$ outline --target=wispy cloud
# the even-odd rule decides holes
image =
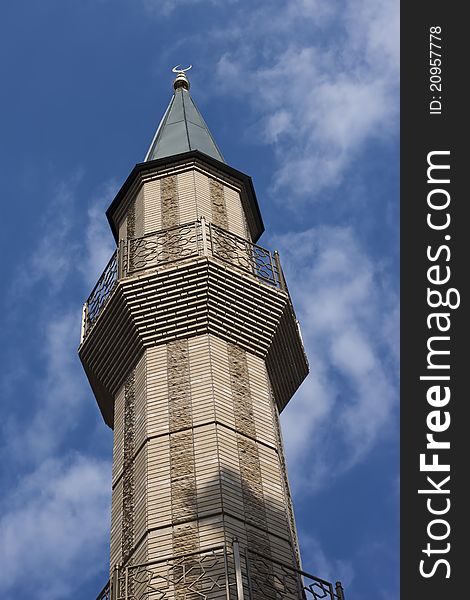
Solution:
[[[383,0],[375,4],[362,0],[331,4],[319,11],[317,2],[299,1],[275,6],[263,5],[251,14],[247,12],[243,27],[236,24],[230,28],[228,38],[234,45],[222,55],[218,63],[219,75],[232,83],[220,90],[231,94],[244,93],[253,101],[253,111],[258,120],[258,128],[265,142],[274,144],[280,166],[274,181],[274,189],[280,191],[289,186],[289,198],[298,205],[300,199],[310,202],[318,198],[318,191],[340,184],[345,173],[369,140],[384,139],[396,134],[398,101],[398,9],[395,0]],[[336,25],[334,35],[328,35],[331,21]]]
[[[352,230],[344,227],[322,227],[309,230],[301,234],[280,236],[276,241],[281,250],[302,328],[305,344],[311,360],[313,375],[304,383],[293,404],[286,409],[283,419],[288,457],[294,479],[305,491],[323,485],[353,466],[369,451],[395,420],[391,418],[398,401],[396,337],[390,338],[387,332],[398,327],[398,299],[391,290],[384,287],[380,265],[370,260]]]
[[[317,539],[307,532],[301,532],[301,548],[304,555],[309,557],[309,568],[312,567],[316,575],[321,573],[321,577],[328,580],[333,581],[340,579],[343,586],[347,589],[354,579],[354,570],[352,562],[339,559],[330,559],[325,553]]]
[[[25,464],[37,464],[54,453],[61,445],[75,426],[84,408],[86,395],[85,380],[80,372],[76,351],[80,330],[81,311],[77,309],[54,316],[41,333],[43,341],[39,359],[43,367],[42,373],[30,382],[31,405],[36,408],[26,422],[21,419],[14,428],[10,428],[8,439],[4,440],[16,461]]]
[[[115,249],[115,243],[110,230],[108,222],[104,217],[105,212],[119,188],[117,182],[113,181],[108,181],[103,184],[95,195],[87,211],[87,222],[85,228],[85,251],[83,259],[79,264],[80,271],[88,285],[91,286],[97,281]]]
[[[76,263],[79,252],[79,246],[71,234],[75,216],[77,188],[83,176],[83,172],[76,172],[67,179],[59,183],[47,207],[43,219],[38,228],[40,235],[33,241],[33,249],[27,262],[17,269],[17,277],[12,283],[8,291],[15,301],[21,301],[31,288],[39,283],[45,283],[48,293],[55,294],[59,291]]]
[[[79,171],[57,184],[55,192],[52,196],[45,215],[37,230],[41,233],[33,242],[33,250],[23,266],[17,269],[18,276],[11,284],[8,291],[13,298],[20,301],[31,288],[39,284],[45,285],[49,296],[58,297],[65,284],[68,277],[76,280],[78,274],[88,286],[100,275],[115,248],[114,241],[104,214],[118,189],[117,183],[111,180],[102,183],[88,202],[80,196],[80,184],[85,174]],[[83,218],[83,210],[88,205],[85,222]],[[77,235],[77,224],[80,224],[80,235]]]
[[[0,520],[0,552],[2,567],[0,574],[0,591],[3,599],[14,599],[27,592],[39,600],[53,600],[67,597],[74,592],[80,594],[80,587],[102,568],[102,559],[106,552],[104,542],[109,525],[103,515],[109,514],[110,496],[110,465],[78,455],[65,459],[52,459],[45,462],[33,473],[23,478],[17,488],[1,503],[2,513]]]
[[[12,397],[12,415],[2,426],[1,457],[8,457],[10,473],[14,473],[1,501],[0,546],[2,569],[0,592],[3,598],[15,598],[19,592],[33,594],[35,598],[52,600],[65,597],[79,590],[81,585],[102,569],[108,543],[110,489],[110,462],[97,460],[83,452],[74,454],[70,445],[74,432],[82,426],[89,396],[76,351],[79,342],[81,313],[80,290],[91,283],[106,263],[112,251],[112,236],[103,230],[102,204],[108,202],[114,189],[112,183],[103,185],[90,207],[85,221],[81,213],[84,203],[79,192],[80,175],[75,175],[58,185],[30,255],[18,269],[19,274],[8,291],[14,301],[16,314],[26,311],[34,297],[34,318],[30,322],[28,354],[24,356],[22,377],[28,377],[28,396],[19,404],[8,373],[2,376],[2,386]],[[85,233],[84,241],[76,234],[76,224],[82,222]]]
[[[272,146],[276,153],[278,168],[273,178],[272,195],[284,204],[298,207],[300,202],[310,203],[323,197],[321,191],[341,185],[346,174],[369,142],[396,139],[398,128],[399,68],[399,3],[395,0],[341,0],[334,2],[311,0],[234,2],[230,4],[216,0],[169,0],[162,3],[155,0],[144,0],[145,7],[156,17],[169,14],[175,9],[204,5],[213,7],[219,19],[204,30],[188,28],[187,37],[176,39],[172,48],[165,50],[166,61],[171,53],[187,53],[187,48],[202,45],[206,51],[196,50],[195,61],[216,65],[216,76],[224,85],[199,86],[198,94],[204,94],[204,88],[211,89],[211,93],[243,96],[246,105],[251,105],[250,136]],[[209,70],[202,67],[200,76],[209,78]],[[214,73],[211,69],[210,80],[214,81]]]
[[[58,185],[30,256],[17,270],[18,275],[8,291],[15,300],[13,310],[18,310],[22,305],[24,311],[31,296],[37,298],[34,308],[36,316],[30,336],[38,348],[36,359],[41,366],[41,371],[30,383],[30,405],[35,408],[30,412],[28,423],[14,423],[14,417],[7,423],[3,447],[9,446],[18,461],[40,461],[52,455],[75,426],[83,409],[86,388],[76,352],[80,335],[81,317],[80,289],[91,289],[112,254],[114,242],[103,214],[117,187],[113,182],[107,182],[102,185],[89,205],[86,221],[80,214],[84,204],[79,192],[79,184],[83,174],[79,172]],[[83,224],[84,240],[75,235],[77,222]],[[69,295],[70,290],[76,290],[76,295]]]

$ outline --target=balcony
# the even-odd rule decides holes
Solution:
[[[207,222],[202,217],[196,221],[175,227],[153,232],[141,237],[121,241],[119,247],[113,255],[86,302],[83,311],[81,343],[86,338],[114,290],[118,280],[136,276],[144,272],[199,256],[211,256],[247,274],[272,287],[287,291],[277,251],[273,253],[245,239]]]
[[[345,600],[343,588],[339,581],[334,584],[311,574],[293,568],[248,549],[244,553],[240,549],[238,541],[234,539],[231,544],[211,548],[200,552],[139,565],[134,565],[123,568],[116,567],[112,578],[98,596],[96,600],[136,600],[151,599],[166,600],[198,598],[208,600]]]

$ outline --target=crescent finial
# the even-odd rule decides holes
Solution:
[[[186,68],[182,69],[181,67],[180,69],[180,65],[176,65],[178,66],[173,67],[172,72],[179,74],[180,74],[184,73],[192,68],[192,65],[190,65]]]

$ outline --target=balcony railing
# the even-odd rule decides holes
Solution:
[[[109,580],[108,582],[104,587],[97,597],[96,600],[111,600],[111,586]]]
[[[277,600],[345,600],[344,593],[341,582],[332,583],[309,573],[295,569],[254,551],[247,551],[245,560],[249,585],[249,596],[250,600],[262,598]]]
[[[298,570],[253,551],[240,552],[239,543],[235,538],[230,545],[216,547],[179,557],[120,568],[116,567],[111,579],[96,600],[142,600],[146,599],[171,600],[186,600],[199,598],[206,600],[345,600],[344,592],[340,582],[332,583],[303,571]]]
[[[116,249],[111,258],[90,295],[85,305],[86,311],[87,323],[89,324],[93,323],[100,313],[104,305],[114,289],[117,282],[118,274],[117,270],[118,258],[118,253]]]
[[[118,280],[133,276],[142,272],[200,255],[212,256],[248,274],[269,285],[279,289],[286,289],[277,251],[273,253],[243,238],[205,221],[203,216],[197,221],[147,234],[141,237],[121,241],[118,249],[113,255],[84,306],[82,329],[82,341],[85,339],[112,293]]]

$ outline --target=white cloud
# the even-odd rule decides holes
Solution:
[[[388,430],[398,397],[395,381],[397,372],[395,338],[390,339],[385,332],[398,328],[397,299],[390,289],[383,290],[380,267],[369,259],[351,229],[342,227],[321,227],[298,234],[287,234],[276,239],[276,244],[280,247],[290,286],[294,293],[294,304],[301,323],[304,340],[311,363],[312,373],[282,416],[289,466],[295,483],[305,491],[322,485],[356,464]]]
[[[400,24],[400,4],[395,0],[360,0],[349,4],[349,9],[345,14],[345,25],[351,34],[349,38],[351,46],[360,52],[364,52],[366,60],[371,65],[375,63],[377,70],[387,70],[391,76],[396,77],[399,66],[398,62],[400,50],[400,38],[399,34]]]
[[[46,284],[48,295],[58,297],[69,276],[81,274],[87,286],[93,286],[106,265],[115,249],[115,243],[104,213],[118,189],[117,183],[113,181],[104,182],[96,192],[87,210],[87,220],[83,227],[82,236],[74,236],[74,229],[82,220],[83,203],[78,192],[78,186],[83,176],[83,172],[78,172],[69,178],[59,183],[43,220],[39,225],[41,234],[37,238],[33,252],[22,268],[18,268],[17,278],[13,281],[9,291],[13,298],[20,301],[36,284]]]
[[[73,239],[71,235],[74,222],[74,214],[76,198],[76,189],[83,175],[81,172],[77,172],[68,179],[63,181],[58,185],[47,209],[42,222],[38,224],[41,235],[37,237],[33,251],[27,263],[17,270],[17,278],[12,282],[9,292],[15,301],[21,301],[22,297],[30,291],[33,286],[40,282],[46,283],[48,292],[55,294],[61,289],[70,273],[79,254],[77,244]]]
[[[216,76],[224,86],[206,85],[215,93],[239,96],[252,108],[248,117],[249,135],[273,146],[276,158],[271,197],[284,207],[308,206],[324,197],[333,198],[340,211],[348,203],[360,204],[363,219],[369,223],[375,218],[374,211],[364,214],[368,196],[368,181],[356,182],[364,194],[321,194],[340,185],[371,142],[385,145],[397,142],[399,95],[399,3],[395,0],[346,0],[334,2],[311,0],[293,0],[289,2],[268,2],[238,3],[231,12],[231,17],[204,34],[204,42],[210,51],[212,62],[219,52]],[[312,373],[282,417],[291,474],[298,489],[306,492],[325,484],[362,460],[372,448],[397,427],[394,410],[397,404],[398,344],[398,301],[395,280],[360,243],[360,233],[348,227],[319,227],[300,234],[287,234],[278,241],[311,362]],[[204,94],[204,86],[198,86],[198,94]]]
[[[105,544],[109,527],[108,519],[110,507],[110,464],[77,455],[67,460],[47,460],[36,470],[22,479],[17,489],[3,501],[0,522],[0,552],[2,568],[0,572],[0,593],[5,600],[16,598],[26,591],[39,600],[53,600],[63,598],[74,592],[80,594],[80,588],[93,576],[102,569],[103,559],[107,551]]]
[[[14,307],[22,306],[22,301],[33,294],[37,296],[35,330],[31,335],[42,340],[37,358],[42,362],[43,367],[40,375],[31,381],[31,397],[27,400],[31,407],[29,422],[15,423],[11,418],[6,427],[4,445],[8,446],[18,462],[38,462],[52,455],[76,425],[84,409],[86,398],[86,380],[79,364],[77,351],[80,335],[82,309],[80,296],[68,301],[70,288],[79,291],[79,282],[83,279],[89,292],[110,258],[115,247],[104,213],[117,188],[115,182],[106,182],[101,186],[87,211],[87,218],[83,228],[85,241],[74,235],[74,226],[81,221],[78,211],[82,210],[83,204],[78,193],[78,185],[83,175],[79,172],[58,185],[45,219],[33,253],[22,267],[18,268],[19,274],[10,291],[15,300]]]
[[[4,426],[3,452],[14,458],[16,463],[31,466],[50,456],[62,442],[76,422],[84,396],[83,380],[79,375],[76,351],[79,342],[81,311],[79,300],[70,303],[68,290],[76,284],[76,278],[83,256],[78,238],[74,235],[74,227],[77,221],[77,189],[83,174],[79,172],[58,184],[55,193],[51,198],[42,222],[38,224],[36,239],[31,240],[32,253],[17,269],[17,276],[7,291],[11,297],[11,322],[17,320],[23,328],[23,314],[32,309],[29,304],[33,298],[34,319],[28,332],[30,354],[25,356],[22,378],[29,377],[29,395],[22,401],[29,406],[27,416],[20,410],[20,421],[16,421],[14,412]],[[39,371],[29,372],[33,363]],[[4,374],[1,381],[8,380],[8,374]],[[14,395],[14,389],[10,389],[10,396]]]
[[[84,278],[88,286],[90,277],[95,277],[101,262],[107,262],[110,234],[100,243],[102,214],[98,215],[96,205],[89,210],[85,242],[81,244],[73,229],[80,220],[80,204],[77,191],[78,175],[59,185],[43,223],[32,254],[17,271],[31,276],[19,276],[10,290],[17,312],[25,311],[30,298],[35,297],[35,318],[28,336],[32,339],[28,349],[39,348],[35,356],[26,355],[21,376],[28,377],[29,396],[25,398],[14,398],[28,407],[27,411],[22,407],[3,424],[2,455],[9,457],[11,471],[16,473],[2,501],[0,524],[0,545],[2,568],[0,579],[0,595],[4,598],[17,597],[20,590],[37,598],[51,600],[79,592],[81,585],[103,568],[103,558],[108,555],[110,480],[110,464],[79,454],[71,456],[68,450],[73,439],[72,433],[82,425],[87,402],[91,401],[77,355],[80,332],[81,308],[80,298],[71,299],[71,290],[78,292]],[[8,380],[10,374],[4,374],[5,388],[13,398],[15,392]],[[103,196],[112,192],[112,185],[103,187]]]
[[[229,31],[228,39],[236,42],[238,46],[225,52],[218,62],[218,74],[232,84],[220,89],[231,94],[242,93],[251,98],[265,141],[274,144],[277,154],[279,169],[274,182],[277,191],[289,186],[289,199],[297,204],[301,198],[311,202],[323,188],[339,185],[347,170],[369,140],[384,139],[396,133],[398,104],[398,6],[395,0],[383,0],[376,4],[363,0],[339,3],[321,12],[316,2],[293,2],[273,8],[265,4],[252,15],[245,14],[247,25],[242,28],[235,24]],[[330,30],[332,21],[336,25]]]
[[[79,262],[79,268],[87,284],[92,287],[96,282],[110,259],[116,247],[109,225],[105,216],[105,212],[119,188],[116,182],[110,181],[102,185],[100,189],[87,212],[87,222],[85,232],[85,255],[83,260]]]
[[[308,558],[308,564],[314,566],[315,572],[313,574],[330,581],[334,581],[341,580],[343,588],[348,589],[354,578],[354,571],[352,561],[347,561],[339,559],[331,559],[327,557],[318,540],[307,532],[302,532],[301,538],[302,542],[301,545],[302,555]],[[304,580],[308,584],[308,579]]]
[[[8,442],[17,460],[24,460],[30,463],[40,461],[49,456],[57,449],[75,426],[84,407],[86,396],[86,380],[81,374],[77,354],[76,354],[80,332],[81,310],[72,310],[59,316],[57,314],[45,327],[43,332],[44,342],[41,356],[44,366],[43,374],[31,383],[31,392],[37,400],[34,404],[36,410],[29,421],[17,425]]]

